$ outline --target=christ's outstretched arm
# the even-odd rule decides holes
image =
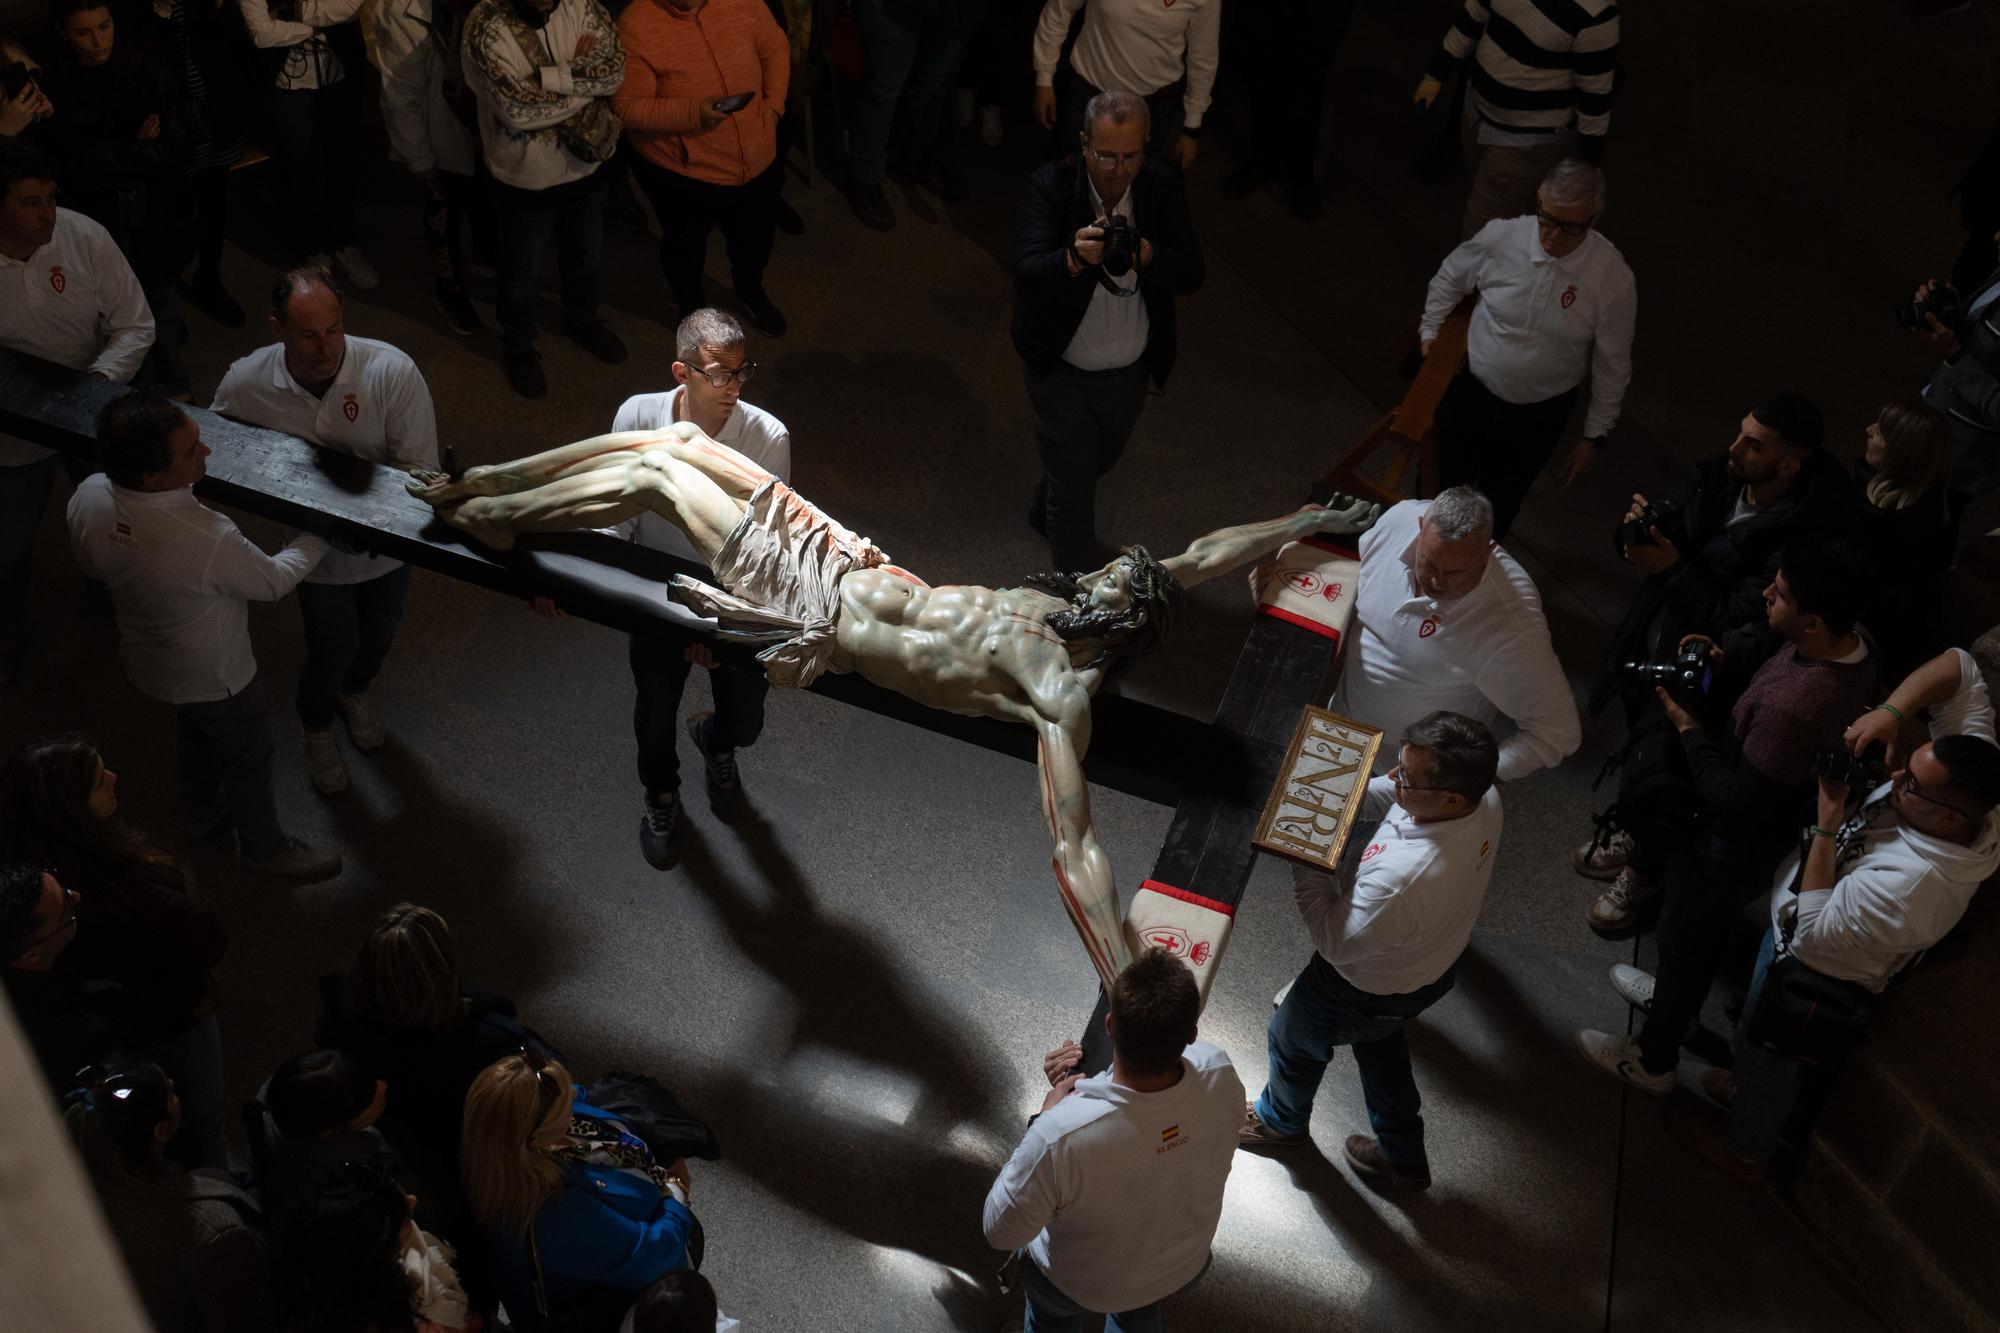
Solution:
[[[1354,536],[1366,531],[1380,515],[1381,506],[1338,493],[1328,506],[1310,506],[1280,518],[1217,530],[1195,540],[1185,552],[1162,562],[1185,588],[1261,560],[1289,542],[1318,533]]]

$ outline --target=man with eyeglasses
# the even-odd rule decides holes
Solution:
[[[1468,332],[1466,360],[1437,408],[1435,423],[1441,484],[1472,484],[1494,501],[1496,541],[1504,541],[1523,500],[1567,429],[1579,388],[1588,375],[1592,390],[1581,434],[1557,471],[1565,490],[1589,472],[1618,418],[1630,376],[1636,297],[1635,278],[1615,246],[1594,229],[1605,205],[1605,179],[1599,169],[1575,158],[1560,162],[1541,183],[1536,214],[1490,222],[1448,256],[1432,280],[1418,334],[1426,356],[1440,326],[1466,296],[1478,296]]]
[[[744,798],[735,752],[754,743],[761,732],[769,683],[756,662],[722,663],[705,644],[685,645],[637,634],[629,644],[636,694],[633,717],[644,800],[640,833],[642,854],[655,869],[669,869],[678,857],[681,813],[676,729],[681,700],[692,666],[707,668],[715,709],[688,718],[686,731],[703,760],[710,809],[726,820]],[[702,307],[681,320],[676,332],[675,389],[630,398],[617,411],[613,431],[658,430],[678,421],[691,422],[707,436],[738,451],[789,484],[791,454],[788,428],[772,414],[740,399],[757,366],[748,357],[744,331],[732,315]],[[706,564],[679,527],[649,511],[614,529],[629,539],[700,565]]]
[[[1149,380],[1163,390],[1176,353],[1175,296],[1194,294],[1205,278],[1205,263],[1192,226],[1182,174],[1171,162],[1146,157],[1149,110],[1143,97],[1114,90],[1090,99],[1077,155],[1049,163],[1033,175],[1016,230],[1012,338],[1023,362],[1043,471],[1029,508],[1029,524],[1047,539],[1056,569],[1066,573],[1092,570],[1103,564],[1095,524],[1096,485],[1123,453],[1145,401]],[[1128,265],[1115,253],[1107,266],[1106,225],[1115,215],[1138,234]]]
[[[1431,1184],[1420,1105],[1403,1026],[1448,993],[1484,901],[1502,831],[1501,803],[1495,780],[1500,748],[1486,725],[1459,714],[1439,710],[1413,723],[1400,736],[1397,767],[1368,783],[1341,865],[1334,873],[1294,866],[1295,897],[1316,952],[1289,988],[1267,1028],[1269,1080],[1259,1098],[1245,1108],[1240,1147],[1277,1150],[1309,1143],[1313,1101],[1336,1047],[1352,1046],[1373,1134],[1347,1136],[1343,1155],[1358,1177],[1382,1189],[1423,1190]]]
[[[1984,681],[1971,654],[1954,647],[1913,672],[1888,698],[1849,727],[1844,742],[1857,755],[1881,744],[1894,771],[1849,813],[1855,795],[1843,784],[1821,778],[1815,822],[1804,831],[1804,847],[1781,867],[1773,885],[1770,926],[1763,939],[1737,1038],[1734,1073],[1711,1069],[1702,1080],[1705,1092],[1731,1110],[1727,1126],[1710,1119],[1689,1126],[1682,1140],[1700,1158],[1739,1183],[1760,1183],[1795,1105],[1805,1075],[1797,1053],[1759,1033],[1758,1009],[1769,986],[1788,984],[1773,973],[1774,960],[1785,955],[1851,994],[1850,1046],[1891,981],[1955,928],[1975,892],[2000,866],[2000,746],[1995,745],[1995,716]],[[1928,741],[1906,752],[1906,723],[1929,708]]]

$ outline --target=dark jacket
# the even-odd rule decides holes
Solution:
[[[190,895],[185,875],[173,861],[165,858],[120,861],[110,868],[90,867],[66,873],[62,878],[81,892],[80,927],[76,940],[55,959],[55,970],[75,976],[115,980],[146,999],[158,1028],[173,1034],[183,1031],[210,1013],[216,992],[212,969],[219,964],[228,943],[227,931],[217,914]]]
[[[167,1171],[141,1174],[112,1160],[107,1148],[91,1156],[90,1175],[103,1211],[140,1298],[158,1333],[267,1333],[278,1326],[271,1288],[267,1239],[262,1217],[250,1196],[220,1173]]]
[[[1083,160],[1074,154],[1043,166],[1031,177],[1017,227],[1014,264],[1013,344],[1031,372],[1046,373],[1057,364],[1083,319],[1097,285],[1091,269],[1071,278],[1065,257],[1076,231],[1098,220]],[[1150,379],[1163,389],[1176,354],[1175,296],[1194,294],[1205,279],[1205,260],[1191,224],[1183,176],[1170,162],[1149,157],[1131,184],[1135,225],[1153,247],[1153,263],[1139,270],[1139,290],[1149,318],[1149,341],[1142,358]]]
[[[1698,461],[1694,477],[1667,500],[1677,511],[1662,527],[1682,556],[1672,569],[1646,577],[1616,632],[1594,682],[1589,705],[1594,716],[1621,694],[1621,663],[1667,652],[1686,634],[1706,634],[1728,649],[1745,647],[1766,621],[1762,593],[1775,574],[1784,544],[1810,534],[1852,535],[1858,516],[1852,480],[1831,455],[1820,449],[1810,457],[1787,493],[1766,509],[1731,527],[1728,521],[1742,488],[1726,474],[1726,456]]]
[[[100,980],[88,980],[61,972],[25,970],[11,966],[0,966],[6,996],[52,1091],[58,1097],[77,1085],[76,1072],[113,1051],[138,1052],[168,1034],[141,1024],[144,1006],[134,1002],[120,985]]]
[[[1976,320],[1961,320],[1957,328],[1961,349],[1957,356],[1940,364],[1923,391],[1924,402],[1948,415],[1953,428],[1951,488],[1961,493],[1981,494],[2000,485],[2000,301],[1995,302]],[[2000,278],[1998,271],[1978,288],[1961,293],[1967,304]]]

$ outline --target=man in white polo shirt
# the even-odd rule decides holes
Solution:
[[[1498,781],[1513,781],[1560,762],[1581,744],[1580,716],[1552,644],[1536,588],[1524,569],[1491,540],[1492,509],[1483,496],[1467,487],[1454,487],[1428,502],[1408,501],[1390,508],[1359,542],[1360,574],[1345,664],[1330,708],[1398,736],[1412,722],[1438,709],[1461,713],[1490,726],[1503,713],[1519,728],[1500,745]],[[1386,745],[1376,761],[1379,773],[1396,761]]]
[[[435,412],[425,381],[410,357],[384,342],[345,335],[343,305],[325,272],[299,268],[282,275],[274,289],[268,328],[277,341],[233,363],[215,393],[213,411],[256,425],[285,432],[326,448],[399,469],[439,466]],[[400,623],[411,570],[403,562],[364,551],[332,550],[298,591],[306,647],[296,694],[308,771],[314,787],[325,796],[348,788],[349,775],[332,729],[336,711],[345,719],[352,744],[365,753],[386,740],[386,723],[368,695]]]
[[[704,758],[707,792],[712,809],[727,817],[743,796],[734,752],[754,743],[761,732],[769,683],[757,661],[721,664],[704,644],[687,646],[636,634],[630,641],[630,659],[636,690],[634,717],[639,773],[645,795],[640,834],[642,853],[655,868],[669,869],[677,859],[680,814],[677,721],[682,696],[692,665],[707,667],[715,709],[688,719],[688,735]],[[628,398],[615,416],[612,431],[660,429],[678,421],[692,422],[711,438],[739,452],[789,484],[791,453],[788,429],[775,416],[739,398],[757,366],[748,357],[744,332],[736,319],[714,308],[701,308],[684,317],[676,331],[675,389]],[[617,529],[631,540],[700,565],[704,563],[678,527],[649,511]]]
[[[1109,991],[1106,1027],[1114,1051],[1111,1069],[1084,1079],[1066,1072],[1082,1055],[1071,1042],[1045,1056],[1044,1071],[1052,1085],[1040,1111],[989,1191],[982,1214],[985,1236],[995,1248],[1021,1251],[1027,1330],[1075,1330],[1084,1311],[1106,1313],[1105,1333],[1148,1333],[1161,1327],[1158,1303],[1195,1282],[1207,1270],[1242,1111],[1243,1086],[1225,1052],[1196,1040],[1201,1003],[1194,977],[1183,962],[1150,948],[1119,973]]]
[[[239,836],[239,864],[248,871],[313,881],[339,873],[341,858],[284,833],[277,816],[272,781],[274,744],[270,705],[255,660],[247,626],[247,600],[274,601],[289,593],[327,550],[322,538],[302,534],[272,557],[245,538],[230,520],[197,502],[190,487],[204,475],[208,450],[193,419],[155,392],[133,390],[110,403],[98,419],[99,472],[80,484],[68,507],[68,523],[77,558],[87,574],[107,584],[118,626],[120,659],[138,690],[175,708],[183,824],[197,839],[232,821]]]
[[[1467,357],[1436,412],[1438,463],[1444,485],[1472,484],[1491,499],[1497,512],[1493,537],[1504,542],[1516,512],[1567,428],[1579,387],[1588,374],[1592,390],[1583,429],[1558,472],[1566,488],[1589,471],[1620,413],[1629,379],[1637,302],[1634,276],[1615,246],[1594,228],[1605,204],[1605,181],[1600,169],[1574,158],[1560,162],[1541,184],[1536,214],[1489,222],[1447,257],[1431,282],[1418,336],[1426,356],[1441,324],[1465,296],[1479,296],[1468,331]]]
[[[1295,897],[1316,949],[1267,1026],[1269,1080],[1261,1096],[1244,1111],[1241,1143],[1250,1148],[1278,1148],[1308,1143],[1313,1100],[1336,1046],[1353,1047],[1373,1134],[1346,1138],[1345,1157],[1358,1176],[1385,1187],[1421,1190],[1431,1181],[1404,1025],[1446,994],[1483,903],[1503,827],[1495,777],[1500,750],[1486,726],[1462,715],[1437,711],[1403,731],[1395,769],[1369,782],[1358,817],[1377,825],[1357,824],[1337,874],[1294,867]]]
[[[55,165],[15,139],[0,139],[0,345],[117,382],[129,381],[153,343],[154,321],[133,271],[105,228],[93,219],[56,206]],[[0,684],[13,677],[22,652],[34,546],[53,481],[57,455],[51,450],[0,434]]]

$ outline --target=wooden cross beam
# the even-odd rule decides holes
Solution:
[[[1321,482],[1328,489],[1359,495],[1390,505],[1406,498],[1402,487],[1412,465],[1417,467],[1413,490],[1418,498],[1434,495],[1439,488],[1434,425],[1435,410],[1464,360],[1470,315],[1475,298],[1467,298],[1442,324],[1428,356],[1421,360],[1414,380],[1403,401],[1380,419],[1370,432],[1338,458]],[[1395,360],[1417,352],[1415,321],[1390,344],[1389,353]],[[1384,446],[1393,449],[1385,472],[1379,480],[1364,475],[1362,470]]]

